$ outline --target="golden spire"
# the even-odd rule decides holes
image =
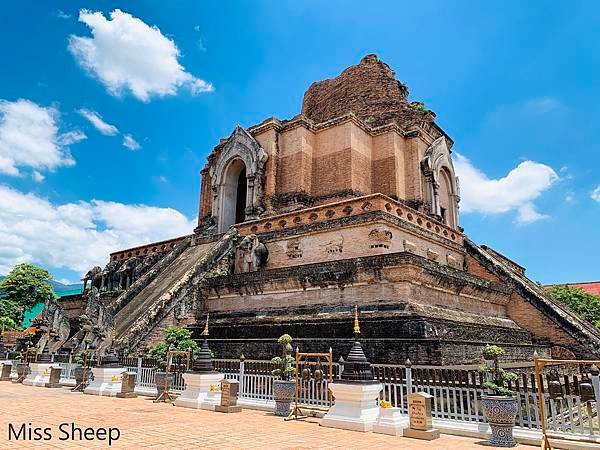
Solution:
[[[117,336],[116,329],[113,325],[112,332],[112,339],[113,343],[115,341]]]
[[[204,330],[202,334],[205,336],[208,336],[209,334],[209,314],[207,314]]]
[[[358,317],[358,310],[357,305],[355,305],[354,310],[354,333],[357,337],[360,333],[360,329]]]

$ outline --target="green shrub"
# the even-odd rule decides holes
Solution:
[[[483,387],[492,391],[497,395],[504,395],[511,396],[516,393],[508,387],[509,382],[516,381],[518,376],[513,372],[507,371],[499,367],[499,360],[505,353],[501,347],[494,345],[487,345],[482,352],[484,359],[493,363],[491,367],[487,365],[480,366],[479,371],[485,374],[491,374],[491,378],[483,383]]]
[[[291,346],[292,338],[289,334],[284,334],[279,338],[277,342],[282,348],[281,356],[277,356],[271,359],[271,363],[275,366],[271,374],[275,377],[288,382],[292,376],[295,376],[296,369],[291,365],[295,360],[291,355],[292,351],[293,351]]]

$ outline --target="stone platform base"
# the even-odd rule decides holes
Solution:
[[[216,412],[230,413],[234,413],[241,412],[242,410],[241,406],[224,406],[218,405],[214,407]]]
[[[363,384],[361,383],[348,383],[336,382],[328,385],[335,398],[335,402],[321,421],[320,426],[365,432],[371,431],[379,416],[379,408],[376,402],[383,387],[381,383],[375,382]]]
[[[440,437],[440,433],[438,429],[424,430],[418,430],[409,428],[403,429],[403,436],[406,437],[424,440],[432,440],[436,439]]]
[[[94,378],[84,390],[84,394],[115,397],[121,391],[122,385],[122,375],[125,370],[123,367],[115,368],[109,368],[97,367],[91,369]]]
[[[0,361],[0,381],[11,381],[11,377],[10,376],[12,369],[12,362],[8,361]]]
[[[118,398],[137,398],[138,396],[136,393],[132,392],[124,393],[120,392],[116,394],[117,399]]]
[[[402,415],[399,408],[380,408],[379,418],[373,427],[373,432],[383,434],[398,436],[403,436],[403,430],[409,425],[409,417]]]
[[[213,389],[219,387],[220,381],[224,378],[223,374],[215,372],[213,373],[202,373],[188,372],[183,375],[186,388],[174,402],[175,406],[214,411],[216,406],[220,405],[221,397],[221,392]]]
[[[45,387],[50,381],[50,373],[52,367],[61,367],[53,363],[30,363],[29,367],[31,371],[23,381],[23,385],[30,386],[41,387]]]

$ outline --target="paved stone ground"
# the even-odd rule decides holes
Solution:
[[[227,414],[182,408],[163,403],[154,404],[150,398],[120,399],[72,393],[67,388],[51,389],[24,386],[6,382],[0,382],[0,449],[49,448],[69,449],[74,448],[108,448],[108,441],[60,441],[59,437],[65,436],[59,431],[59,424],[74,422],[80,428],[92,427],[119,428],[121,436],[110,448],[125,449],[154,448],[158,449],[239,448],[255,449],[330,448],[356,449],[389,448],[441,450],[489,449],[481,440],[445,435],[436,441],[428,442],[371,433],[363,433],[325,428],[318,425],[319,419],[286,422],[268,413],[248,410],[235,414]],[[23,423],[38,427],[50,427],[53,438],[49,441],[29,442],[8,440],[8,426],[10,422],[18,429]],[[519,446],[525,450],[535,447]]]

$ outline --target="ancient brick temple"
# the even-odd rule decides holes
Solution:
[[[542,354],[600,356],[599,332],[559,305],[525,276],[525,269],[494,250],[471,242],[459,225],[459,186],[450,157],[453,141],[435,122],[435,115],[421,103],[408,101],[408,88],[396,79],[393,71],[374,55],[369,55],[334,78],[314,83],[305,93],[301,113],[288,121],[271,118],[247,129],[238,127],[214,148],[202,173],[198,227],[188,236],[116,252],[105,269],[97,268],[89,275],[93,287],[87,297],[99,296],[108,314],[113,315],[120,347],[138,353],[160,338],[166,325],[190,326],[199,336],[206,313],[211,315],[211,347],[219,357],[234,358],[243,353],[250,358],[272,357],[274,339],[288,332],[303,351],[326,351],[332,346],[336,359],[351,347],[353,306],[359,305],[363,347],[372,362],[402,364],[408,356],[414,363],[452,364],[479,361],[481,347],[488,342],[503,345],[512,360],[531,359],[534,349]]]

